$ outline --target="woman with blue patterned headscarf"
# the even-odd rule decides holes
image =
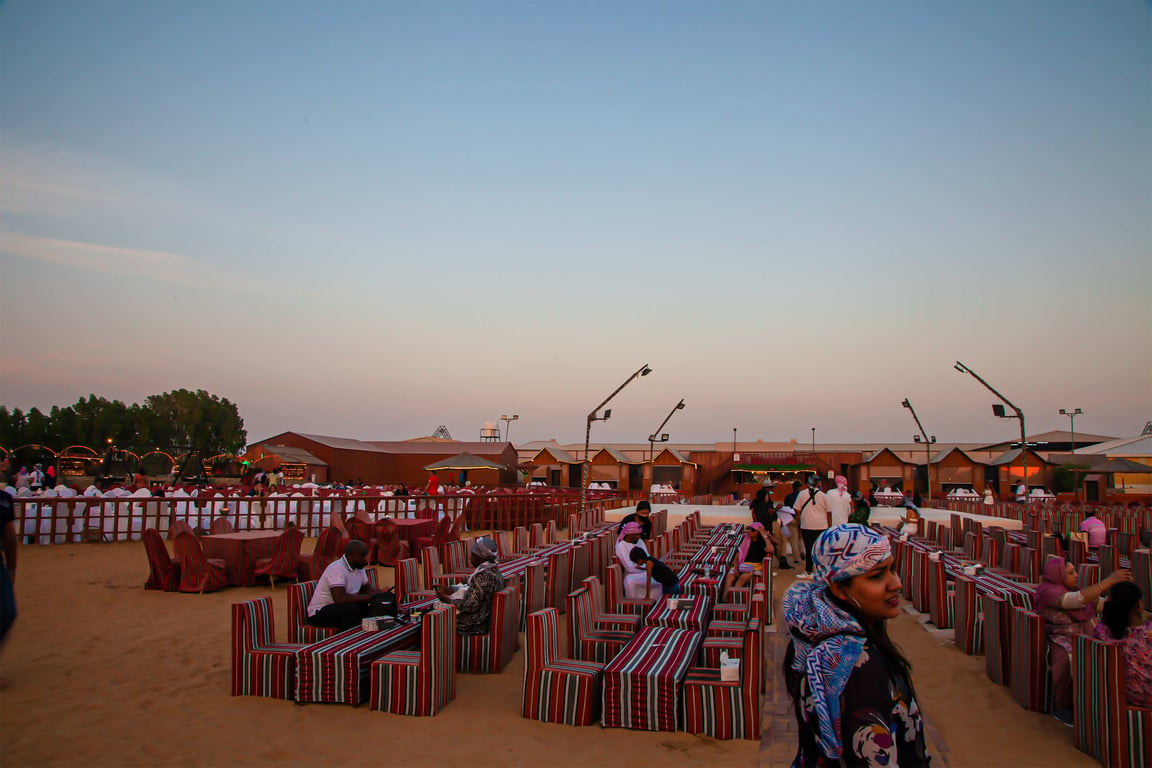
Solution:
[[[895,572],[888,538],[873,530],[857,524],[843,524],[824,531],[813,546],[814,581],[794,583],[783,597],[783,614],[791,636],[783,670],[799,727],[799,745],[793,768],[816,766],[923,766],[929,764],[920,712],[913,689],[908,662],[887,635],[886,621],[899,615],[901,581]]]

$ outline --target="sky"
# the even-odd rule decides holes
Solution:
[[[904,397],[941,442],[1011,439],[1019,426],[991,415],[992,395],[952,365],[960,359],[1023,409],[1030,433],[1069,426],[1059,408],[1083,408],[1076,431],[1135,436],[1152,415],[1152,10],[1147,2],[408,2],[8,2],[0,6],[0,402],[12,409],[69,404],[90,393],[132,402],[175,388],[202,388],[237,402],[252,441],[290,430],[375,440],[425,436],[443,423],[457,439],[477,439],[482,423],[515,412],[511,439],[583,440],[586,414],[644,363],[653,369],[612,400],[613,418],[593,425],[593,441],[643,442],[681,397],[686,403],[665,429],[673,441],[788,440],[908,441],[915,430]]]

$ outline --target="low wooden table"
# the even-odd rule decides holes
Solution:
[[[604,669],[602,695],[602,727],[615,727],[660,731],[675,731],[680,688],[682,681],[695,660],[702,638],[701,632],[663,627],[645,627],[630,641]]]

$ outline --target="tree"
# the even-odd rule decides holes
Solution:
[[[156,416],[156,428],[165,438],[165,442],[177,451],[198,450],[207,455],[219,453],[236,453],[246,445],[246,432],[236,406],[225,398],[220,398],[203,390],[192,391],[180,389],[174,391],[148,397],[144,405]]]
[[[79,398],[73,406],[53,406],[47,415],[34,407],[26,414],[17,408],[11,410],[0,405],[0,444],[12,448],[31,443],[42,444],[58,452],[71,445],[85,445],[101,453],[109,443],[142,454],[158,447],[175,453],[196,450],[207,456],[219,453],[237,453],[246,445],[246,434],[236,404],[202,390],[192,391],[181,389],[148,397],[143,404],[129,404],[93,395]]]

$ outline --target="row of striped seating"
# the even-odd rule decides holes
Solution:
[[[997,583],[998,575],[976,579],[956,573],[952,593],[944,566],[949,551],[926,539],[892,542],[902,578],[912,585],[908,596],[919,610],[927,602],[931,621],[939,626],[954,622],[957,648],[970,655],[984,654],[986,674],[995,683],[1008,686],[1012,696],[1025,710],[1050,712],[1052,693],[1044,621],[1032,608],[1028,593],[1034,588],[1020,570],[1034,572],[1049,555],[1061,555],[1054,537],[1042,539],[1043,552],[1013,544],[1003,546],[1020,548],[1020,567],[1013,573],[1008,568],[1011,557],[997,553],[1003,539],[994,527],[977,540],[975,530],[966,531],[964,553],[969,559],[981,559],[987,566],[998,567],[1006,580]],[[1084,635],[1076,639],[1073,652],[1076,746],[1109,767],[1152,765],[1152,709],[1131,707],[1125,702],[1119,648]],[[1079,565],[1081,584],[1098,582],[1102,570],[1097,562]],[[990,590],[979,582],[1007,584],[1008,580],[1020,579],[1020,589]],[[942,553],[938,561],[928,557],[933,548]],[[1101,556],[1106,559],[1115,557],[1115,553],[1106,549]],[[926,535],[944,538],[929,526]]]
[[[370,667],[371,709],[402,715],[432,716],[456,697],[455,666],[450,662],[456,655],[455,607],[442,605],[424,614],[421,620],[419,650],[393,652],[373,661]],[[275,641],[272,603],[270,598],[265,597],[232,605],[232,696],[249,695],[292,700],[296,689],[296,654],[307,643],[279,643]]]

